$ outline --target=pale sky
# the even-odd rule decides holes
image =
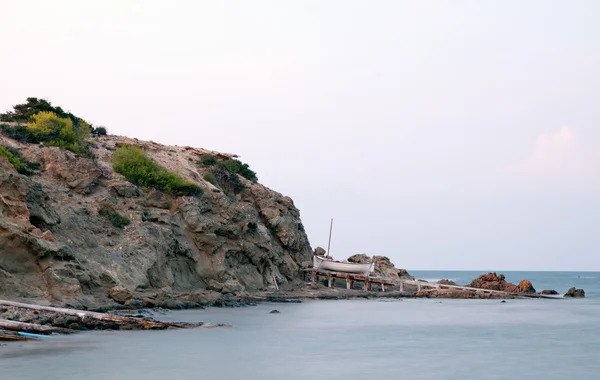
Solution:
[[[134,1],[0,0],[0,111],[6,111],[29,96],[42,97],[117,134],[174,145],[188,145],[239,154],[257,173],[261,183],[294,198],[312,245],[326,247],[330,218],[335,218],[331,253],[339,260],[356,253],[389,256],[398,267],[413,269],[530,270],[600,270],[600,1],[258,1]]]

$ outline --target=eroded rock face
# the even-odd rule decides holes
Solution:
[[[191,304],[208,299],[215,301],[217,292],[229,296],[242,296],[246,293],[279,287],[290,286],[300,281],[300,263],[312,260],[312,250],[300,219],[300,213],[290,198],[240,177],[246,189],[235,195],[227,195],[202,180],[203,168],[197,160],[205,151],[192,148],[172,147],[113,136],[94,139],[94,160],[79,157],[58,148],[21,144],[10,140],[28,160],[41,163],[41,168],[36,175],[28,177],[18,174],[7,160],[0,158],[0,298],[35,298],[47,303],[60,304],[109,305],[119,303],[150,305],[179,305],[175,297]],[[152,189],[138,188],[112,170],[112,151],[121,143],[138,144],[161,165],[205,189],[202,197],[176,197]],[[115,227],[100,211],[102,205],[131,220],[130,224],[122,228]],[[0,142],[8,140],[0,134]]]

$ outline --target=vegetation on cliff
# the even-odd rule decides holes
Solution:
[[[39,164],[30,162],[20,156],[18,150],[0,145],[0,157],[3,157],[7,159],[19,173],[27,175],[32,175],[33,171],[39,168]]]
[[[110,220],[114,227],[122,228],[130,224],[130,219],[122,215],[115,211],[111,206],[103,205],[99,211],[99,215],[103,216]]]
[[[229,194],[236,194],[245,189],[246,188],[239,178],[238,174],[247,179],[256,183],[258,179],[255,172],[250,169],[249,165],[233,158],[222,159],[218,159],[214,156],[208,154],[201,157],[199,164],[208,169],[204,175],[204,179],[219,187]]]
[[[194,184],[185,180],[163,168],[153,160],[149,158],[144,150],[138,147],[131,145],[123,145],[116,150],[112,155],[113,165],[113,169],[124,176],[129,181],[140,186],[158,189],[175,195],[200,196],[203,192],[201,188]]]
[[[81,155],[90,156],[91,152],[89,144],[86,140],[91,134],[106,135],[105,127],[93,128],[91,124],[69,112],[65,112],[61,107],[54,107],[46,100],[30,97],[26,103],[14,105],[12,111],[0,114],[0,121],[21,123],[16,125],[1,125],[2,129],[6,135],[18,141],[26,143],[43,143],[60,147]]]

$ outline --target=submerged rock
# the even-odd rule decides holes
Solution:
[[[555,290],[542,290],[540,293],[540,294],[545,295],[558,295],[559,293]]]
[[[268,314],[280,314],[280,311],[279,311],[275,309],[269,312],[271,313]]]

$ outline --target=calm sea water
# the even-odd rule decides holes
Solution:
[[[529,300],[444,300],[428,299],[336,301],[312,301],[299,304],[265,304],[248,308],[192,310],[171,312],[160,317],[167,320],[222,322],[231,323],[232,328],[142,332],[92,332],[0,347],[0,379],[39,379],[50,380],[87,379],[171,380],[182,379],[368,379],[380,378],[435,379],[597,379],[600,373],[600,273],[532,272],[504,272],[508,280],[530,279],[537,288],[555,289],[562,293],[572,286],[584,288],[588,297],[584,299]],[[413,272],[418,278],[429,279],[449,278],[461,283],[467,283],[481,272],[429,272]],[[282,314],[268,314],[275,307]]]

